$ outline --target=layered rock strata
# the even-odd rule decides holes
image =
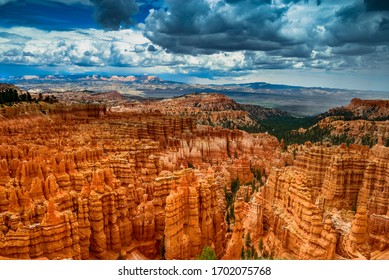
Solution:
[[[352,258],[369,259],[373,252],[386,250],[389,246],[388,241],[388,202],[389,162],[388,157],[389,149],[379,145],[370,150],[366,147],[356,145],[346,146],[333,146],[313,145],[309,143],[300,147],[300,151],[294,164],[282,169],[273,169],[264,188],[257,193],[251,203],[251,212],[253,216],[248,219],[249,227],[258,228],[254,233],[255,238],[264,238],[266,250],[281,258],[304,259],[321,259]]]
[[[199,124],[193,117],[197,114],[220,121],[240,113],[237,107],[231,107],[232,113],[227,115],[229,103],[216,104],[214,95],[210,102],[194,106],[186,112],[167,104],[163,109],[155,105],[129,107],[124,110],[109,110],[100,105],[31,104],[2,108],[0,121],[0,258],[109,259],[120,257],[158,259],[195,259],[205,245],[214,249],[219,259],[240,259],[245,244],[244,237],[249,235],[259,256],[292,259],[354,259],[385,258],[389,249],[389,190],[389,149],[379,144],[370,149],[366,146],[352,145],[307,144],[285,149],[274,137],[266,134],[250,134],[243,131]],[[260,239],[264,240],[262,251],[257,244]],[[184,99],[176,99],[177,103],[189,101]]]
[[[40,106],[31,104],[22,115],[18,110],[3,113],[0,123],[0,178],[0,255],[7,258],[92,259],[107,259],[127,250],[136,250],[148,258],[161,258],[160,247],[164,247],[166,259],[195,259],[205,245],[212,246],[220,259],[225,253],[227,244],[225,215],[226,204],[224,191],[236,177],[243,183],[253,181],[252,166],[265,174],[269,173],[271,166],[283,167],[285,160],[281,153],[281,149],[276,139],[266,134],[253,135],[242,131],[223,129],[219,127],[199,126],[189,117],[168,116],[155,111],[119,112],[107,112],[103,106],[93,105],[78,105],[65,107],[61,104]]]

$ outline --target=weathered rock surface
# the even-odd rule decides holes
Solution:
[[[204,94],[205,101],[196,105],[195,98],[178,98],[175,104],[160,105],[161,101],[107,110],[106,106],[95,104],[74,105],[34,103],[1,108],[0,121],[0,258],[97,259],[110,259],[118,257],[158,259],[195,259],[205,245],[213,247],[219,259],[240,259],[245,245],[244,237],[249,235],[256,251],[259,238],[263,240],[263,251],[256,255],[292,259],[360,259],[385,258],[389,249],[389,148],[379,144],[373,147],[354,145],[307,144],[293,147],[296,157],[273,137],[267,134],[252,134],[239,130],[199,124],[200,119],[222,122],[234,118],[250,126],[251,118],[228,100],[217,94],[209,98]],[[105,94],[125,101],[114,92]]]
[[[359,117],[367,119],[387,119],[389,116],[389,100],[364,100],[357,98],[351,100],[349,105],[343,107],[343,109],[347,111],[352,113],[355,117]]]
[[[24,105],[16,110],[4,110],[0,122],[0,138],[4,144],[0,145],[0,256],[8,258],[40,258],[107,259],[117,255],[127,248],[135,249],[148,258],[159,258],[161,245],[165,251],[165,258],[191,259],[200,254],[204,245],[212,246],[220,259],[225,254],[227,243],[225,213],[226,209],[225,190],[233,179],[238,178],[242,184],[253,180],[253,166],[264,174],[269,173],[272,166],[283,167],[285,162],[280,146],[274,137],[264,134],[249,134],[243,131],[196,125],[191,116],[169,115],[147,109],[124,112],[107,112],[104,106],[91,104],[66,106],[62,104],[36,104]]]
[[[257,193],[251,205],[253,216],[248,218],[250,227],[258,229],[254,232],[254,238],[263,237],[265,241],[265,249],[281,258],[304,259],[369,258],[372,252],[385,250],[389,247],[388,240],[388,186],[389,178],[388,157],[389,149],[379,145],[370,150],[366,147],[357,145],[345,146],[328,146],[307,144],[301,148],[294,165],[281,169],[273,169],[264,188]]]

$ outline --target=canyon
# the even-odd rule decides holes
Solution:
[[[219,259],[265,258],[288,259],[386,259],[389,252],[389,149],[383,145],[388,133],[382,129],[377,132],[383,140],[372,147],[354,144],[332,145],[324,142],[286,145],[268,133],[249,133],[237,127],[260,125],[249,113],[221,94],[207,94],[152,101],[127,101],[115,92],[89,96],[84,91],[78,99],[68,100],[73,95],[55,95],[60,101],[53,104],[41,101],[21,103],[2,107],[0,113],[0,259],[197,259],[205,245],[211,247]]]

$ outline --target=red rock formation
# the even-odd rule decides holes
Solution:
[[[251,135],[242,131],[203,126],[196,126],[192,118],[147,111],[118,113],[111,112],[106,114],[102,106],[65,106],[61,104],[45,105],[41,108],[32,104],[23,108],[29,113],[21,116],[18,110],[5,112],[0,123],[0,136],[7,145],[0,146],[0,214],[1,226],[0,247],[9,249],[0,251],[3,257],[28,258],[110,258],[112,253],[134,247],[142,254],[150,258],[156,258],[163,238],[167,258],[195,258],[201,251],[204,245],[212,246],[220,258],[224,255],[227,241],[226,234],[224,188],[237,176],[242,183],[253,180],[250,166],[255,165],[266,173],[272,165],[284,166],[277,140],[268,135]],[[184,215],[170,202],[177,198],[182,205]],[[192,165],[196,170],[184,169]]]
[[[121,252],[127,256],[134,255],[152,259],[160,258],[159,248],[164,247],[166,259],[195,259],[205,245],[213,247],[219,259],[239,259],[243,244],[242,235],[250,234],[253,241],[263,237],[265,252],[284,258],[315,259],[349,258],[377,256],[388,248],[388,192],[386,187],[388,180],[388,148],[378,145],[372,149],[355,146],[306,145],[292,147],[298,150],[296,159],[289,153],[281,153],[281,146],[275,138],[266,134],[250,134],[246,132],[196,124],[191,115],[168,106],[159,112],[157,105],[130,107],[122,112],[105,110],[104,106],[88,105],[41,104],[37,103],[2,111],[0,119],[0,138],[4,144],[0,145],[0,257],[13,258],[42,258],[105,259],[114,258]],[[233,197],[235,217],[229,226],[226,221],[227,204],[226,194],[232,193],[231,182],[237,178],[242,186]],[[201,115],[205,106],[217,120],[221,115],[220,110],[226,107],[213,102],[197,106],[185,104]],[[265,187],[259,182],[267,180]],[[234,113],[222,114],[236,117]]]
[[[254,238],[265,235],[265,248],[279,257],[285,258],[308,259],[360,258],[370,258],[371,252],[375,250],[384,250],[388,246],[386,240],[387,232],[388,199],[385,184],[389,177],[387,156],[388,148],[377,146],[370,150],[366,147],[356,145],[335,147],[313,146],[309,143],[299,154],[293,166],[272,171],[263,191],[257,194],[255,198],[251,203],[251,210],[247,222],[251,228],[259,225],[260,229],[254,232]],[[351,213],[359,208],[355,217],[345,213]]]
[[[364,258],[370,259],[370,247],[368,243],[368,221],[366,209],[363,207],[359,207],[351,226],[349,234],[344,237],[343,242],[345,254],[350,258]]]
[[[214,244],[218,241],[215,237],[220,236],[220,227],[213,225],[219,223],[224,223],[224,219],[220,219],[220,214],[216,204],[213,208],[211,199],[219,194],[216,189],[210,189],[209,183],[203,180],[199,181],[192,170],[188,169],[175,173],[176,180],[172,181],[171,191],[166,200],[165,233],[164,231],[165,248],[166,252],[164,256],[168,259],[189,259],[194,258],[201,253],[203,246]],[[219,242],[218,247],[224,247]]]
[[[355,115],[359,117],[362,117],[370,119],[379,118],[388,118],[389,116],[389,101],[387,100],[364,100],[357,98],[355,98],[351,100],[350,104],[342,108],[351,112]]]
[[[242,236],[244,233],[243,223],[244,215],[244,202],[240,201],[238,201],[234,204],[235,222],[234,228],[228,243],[227,246],[225,256],[224,254],[223,259],[232,260],[236,259],[234,260],[240,259],[241,255],[241,250],[243,245],[243,241]]]

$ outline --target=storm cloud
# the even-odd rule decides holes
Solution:
[[[384,0],[364,0],[364,2],[366,5],[367,11],[389,11],[389,2]]]
[[[94,4],[95,10],[95,17],[97,21],[103,28],[111,30],[117,30],[123,27],[127,27],[134,23],[132,18],[138,11],[138,6],[135,0],[89,0]]]
[[[217,1],[201,0],[190,0],[186,1],[170,0],[166,1],[166,9],[160,9],[153,12],[146,20],[145,36],[170,52],[196,55],[216,53],[220,51],[236,51],[240,50],[255,51],[273,51],[283,49],[294,49],[300,45],[304,52],[288,50],[284,52],[288,54],[293,53],[302,53],[306,57],[308,48],[312,48],[311,42],[316,40],[311,24],[318,24],[314,22],[309,22],[302,18],[295,18],[289,14],[294,12],[297,5],[302,8],[307,8],[307,12],[318,12],[324,1],[292,0],[275,1],[267,0],[221,0]]]
[[[369,0],[365,0],[365,2],[357,2],[341,8],[335,13],[335,18],[326,25],[327,34],[326,40],[323,42],[331,46],[341,46],[345,44],[354,44],[371,46],[373,44],[377,46],[382,45],[387,45],[389,42],[389,5],[379,4],[378,1]]]
[[[336,70],[350,68],[357,69],[365,67],[374,67],[388,62],[388,57],[383,55],[389,42],[389,19],[388,6],[381,1],[367,0],[347,0],[341,3],[328,0],[317,1],[297,0],[270,1],[266,0],[221,0],[217,1],[201,0],[191,0],[183,2],[179,0],[168,0],[166,4],[166,9],[160,9],[152,12],[146,20],[145,35],[153,44],[158,45],[170,53],[195,55],[242,51],[245,56],[245,66],[252,69],[316,68],[321,69]]]
[[[2,15],[0,22],[0,64],[57,67],[81,67],[85,69],[125,68],[134,69],[141,73],[167,73],[211,78],[229,76],[254,75],[268,69],[300,73],[312,71],[330,72],[335,70],[355,73],[372,69],[383,76],[387,74],[389,62],[389,1],[368,0],[167,0],[0,0]],[[13,17],[17,12],[21,17]]]
[[[185,1],[171,0],[167,2],[167,9],[161,9],[152,13],[146,20],[146,36],[154,42],[172,52],[192,54],[205,53],[215,53],[219,51],[254,50],[260,50],[265,51],[279,49],[282,44],[294,44],[292,39],[284,37],[279,31],[282,26],[282,19],[288,7],[271,5],[271,1],[243,0],[210,1],[204,0],[191,0]]]

